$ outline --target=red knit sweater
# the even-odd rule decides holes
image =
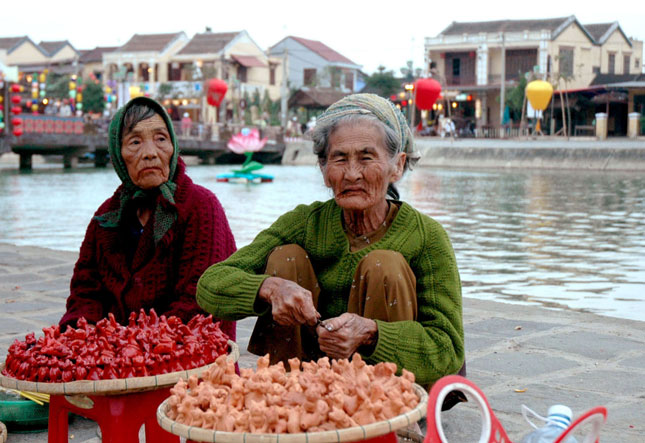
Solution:
[[[224,260],[236,250],[235,242],[223,209],[213,193],[194,183],[185,173],[185,164],[179,160],[175,181],[177,188],[174,196],[178,219],[155,247],[153,237],[153,218],[145,225],[130,266],[126,257],[125,237],[120,229],[101,227],[94,218],[89,224],[73,274],[66,312],[60,321],[61,327],[74,326],[81,315],[93,324],[112,312],[120,323],[126,324],[131,311],[154,308],[158,315],[176,315],[186,323],[196,314],[206,314],[196,303],[195,295],[197,280],[210,265]],[[97,211],[97,215],[119,208],[120,186],[113,196],[104,202]],[[222,331],[235,341],[235,322],[222,321]],[[163,199],[158,199],[157,204],[171,204]]]

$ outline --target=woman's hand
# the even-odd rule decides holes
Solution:
[[[277,277],[269,277],[264,281],[259,290],[258,295],[261,299],[271,304],[273,320],[279,324],[289,326],[307,324],[311,326],[316,324],[320,315],[315,309],[311,292],[303,288],[294,282]]]
[[[326,320],[317,327],[316,332],[317,332],[320,349],[332,358],[339,359],[345,359],[350,357],[361,345],[375,345],[378,332],[377,324],[374,320],[368,319],[352,313],[345,313],[338,317]]]

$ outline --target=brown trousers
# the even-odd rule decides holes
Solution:
[[[358,264],[349,293],[347,311],[367,318],[388,321],[417,320],[416,277],[400,252],[388,250],[375,250],[366,255]],[[257,355],[270,354],[270,364],[282,361],[288,368],[287,359],[295,357],[305,360],[314,360],[325,355],[319,349],[314,326],[282,326],[273,321],[271,311],[258,318],[247,349]],[[291,244],[275,248],[268,257],[265,274],[293,281],[311,292],[314,305],[317,309],[320,289],[313,267],[305,250],[297,245]]]

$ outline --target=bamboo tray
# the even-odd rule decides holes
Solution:
[[[359,426],[329,431],[287,434],[250,433],[218,431],[185,425],[168,418],[167,413],[170,407],[167,399],[158,406],[157,413],[157,420],[161,427],[171,433],[194,441],[205,442],[237,443],[334,443],[355,441],[369,439],[390,433],[416,422],[426,415],[428,396],[427,391],[418,384],[414,384],[414,389],[419,399],[419,403],[413,410],[390,419],[363,426]]]
[[[0,366],[0,386],[21,391],[45,393],[53,395],[100,395],[123,394],[153,390],[174,385],[181,378],[186,379],[193,374],[198,376],[215,363],[197,368],[169,373],[150,376],[102,380],[83,380],[64,383],[45,383],[20,380],[1,374],[5,366],[4,361]],[[228,359],[236,363],[239,358],[239,347],[235,342],[228,340],[229,350]]]

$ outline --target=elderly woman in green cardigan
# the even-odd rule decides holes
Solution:
[[[224,261],[210,267],[198,281],[197,300],[202,308],[220,318],[235,320],[250,316],[259,316],[249,343],[249,351],[259,355],[269,353],[272,363],[296,357],[309,361],[326,355],[332,358],[348,358],[357,352],[369,363],[392,362],[414,373],[418,383],[428,385],[445,375],[458,372],[464,361],[461,285],[455,258],[448,236],[439,223],[400,200],[395,184],[414,161],[413,142],[409,128],[400,111],[390,101],[371,94],[355,94],[342,99],[328,108],[318,120],[312,136],[324,182],[334,195],[332,200],[299,206],[283,215],[249,244]]]

